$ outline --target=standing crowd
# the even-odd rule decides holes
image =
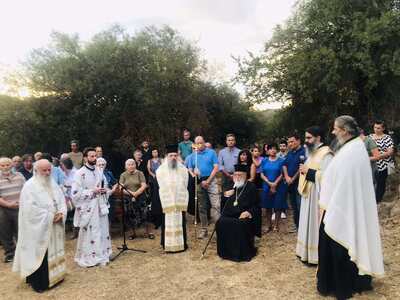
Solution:
[[[81,152],[77,141],[71,141],[71,152],[62,154],[58,159],[42,152],[9,158],[0,157],[0,241],[5,253],[4,262],[13,262],[13,270],[20,273],[36,292],[41,292],[62,281],[66,273],[64,247],[66,225],[70,227],[72,238],[78,238],[74,261],[81,267],[92,267],[109,263],[112,252],[109,224],[122,220],[127,226],[129,239],[138,238],[137,229],[144,226],[143,238],[155,239],[154,229],[161,228],[161,246],[169,253],[185,251],[188,247],[186,229],[186,212],[194,216],[194,224],[201,223],[197,239],[212,238],[213,232],[217,233],[217,253],[222,258],[237,261],[250,261],[257,253],[254,240],[264,234],[282,234],[282,219],[287,217],[289,205],[293,215],[293,227],[288,232],[297,234],[295,255],[307,265],[318,265],[318,291],[323,295],[333,295],[340,299],[347,299],[357,292],[372,289],[371,276],[383,276],[383,264],[377,208],[385,193],[387,176],[394,172],[394,142],[385,132],[385,124],[380,121],[375,122],[372,134],[366,135],[351,116],[340,116],[335,121],[332,133],[336,136],[335,143],[325,144],[325,134],[318,125],[307,128],[304,135],[292,134],[276,143],[256,144],[246,149],[238,149],[234,133],[226,135],[226,147],[217,152],[202,136],[196,136],[192,143],[190,130],[184,129],[181,143],[158,149],[145,140],[125,163],[125,171],[119,176],[114,176],[100,146],[86,148]]]

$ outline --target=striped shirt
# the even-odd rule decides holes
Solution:
[[[385,134],[380,138],[374,137],[374,135],[370,135],[370,136],[376,143],[378,147],[380,154],[382,154],[389,150],[389,149],[394,147],[394,144],[392,139],[390,135]],[[377,165],[378,171],[383,171],[387,169],[389,164],[392,162],[392,157],[389,157],[385,159],[381,159],[377,161]]]
[[[10,175],[6,176],[2,174],[0,174],[0,197],[9,202],[18,202],[19,200],[21,191],[23,186],[25,182],[25,179],[21,173],[17,172],[15,173],[11,173]]]

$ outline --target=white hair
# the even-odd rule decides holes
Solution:
[[[103,163],[104,163],[106,166],[107,162],[104,158],[100,157],[96,159],[96,164]]]
[[[12,164],[12,159],[11,159],[8,157],[0,157],[0,164],[9,163],[7,164]]]
[[[136,161],[135,160],[131,158],[131,159],[126,160],[125,164],[125,168],[126,168],[128,164],[134,163],[136,167]]]

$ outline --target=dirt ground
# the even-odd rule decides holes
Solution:
[[[17,275],[11,272],[11,264],[0,263],[0,299],[160,299],[321,299],[316,290],[316,268],[303,265],[294,255],[296,234],[285,233],[285,228],[279,233],[274,232],[263,236],[258,243],[259,254],[250,263],[236,263],[220,259],[217,255],[215,239],[211,244],[204,259],[200,260],[201,253],[206,241],[195,241],[194,236],[194,226],[190,226],[189,251],[177,254],[165,254],[159,246],[159,232],[155,241],[138,237],[135,241],[129,241],[129,246],[148,251],[147,253],[127,252],[106,267],[98,267],[86,269],[80,268],[74,263],[73,258],[76,241],[66,241],[68,274],[64,282],[41,295],[36,294],[28,285],[20,281]],[[355,296],[355,299],[400,299],[400,219],[382,220],[382,231],[386,277],[374,280],[374,291]],[[117,248],[121,243],[121,238],[115,237],[112,245]]]

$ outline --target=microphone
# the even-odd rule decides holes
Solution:
[[[101,188],[104,188],[104,179],[102,179],[101,184]]]
[[[304,164],[304,163],[306,159],[304,155],[300,155],[299,160],[300,158],[300,163],[303,164]]]

